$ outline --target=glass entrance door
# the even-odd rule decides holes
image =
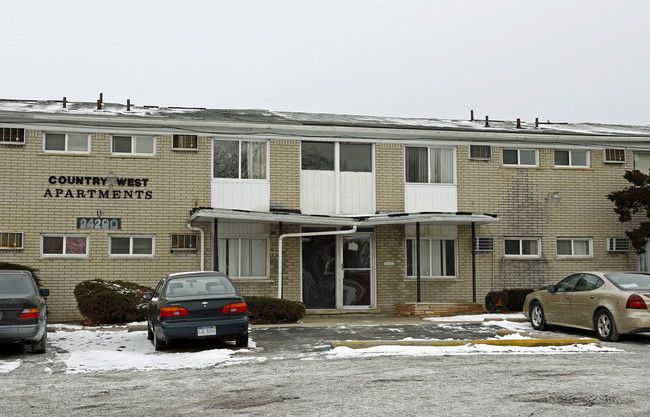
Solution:
[[[371,244],[371,235],[368,234],[364,235],[342,236],[342,303],[343,307],[370,307],[372,303],[372,274],[371,267],[372,263]]]
[[[302,238],[302,289],[303,301],[307,309],[334,309],[337,307],[336,298],[336,235],[326,235],[324,236],[311,236]]]

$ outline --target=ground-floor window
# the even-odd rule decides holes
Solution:
[[[456,239],[420,238],[420,273],[422,277],[456,277]],[[417,276],[416,239],[407,239],[407,276],[412,277]]]
[[[45,256],[84,256],[88,255],[88,235],[41,235],[41,253]]]
[[[152,256],[154,253],[154,236],[138,236],[112,235],[109,240],[109,252],[111,255],[122,256]]]
[[[557,256],[576,257],[587,257],[592,256],[592,240],[583,238],[557,238]]]
[[[267,254],[268,240],[265,238],[250,238],[228,237],[228,238],[218,238],[218,270],[223,273],[233,278],[267,277]]]

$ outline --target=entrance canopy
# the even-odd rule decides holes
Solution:
[[[326,215],[306,214],[284,211],[258,212],[254,211],[230,209],[199,208],[192,211],[189,222],[209,222],[215,219],[276,223],[280,222],[301,224],[305,225],[365,227],[384,225],[421,223],[440,223],[460,225],[495,223],[500,220],[497,215],[465,212],[445,213],[447,212],[394,213],[363,215]]]

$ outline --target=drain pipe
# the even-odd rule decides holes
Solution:
[[[316,232],[294,233],[283,234],[279,236],[278,273],[278,298],[281,299],[283,298],[283,286],[282,263],[283,258],[282,253],[283,243],[283,239],[287,237],[302,237],[315,236],[338,235],[342,235],[355,233],[358,230],[356,225],[351,228],[353,229],[339,231],[323,232]]]
[[[188,222],[187,226],[190,230],[201,233],[200,234],[201,246],[200,261],[201,271],[205,271],[205,267],[204,235],[204,230],[201,228],[194,227],[190,224]]]

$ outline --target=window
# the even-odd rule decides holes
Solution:
[[[372,172],[372,144],[356,144],[340,143],[340,170],[346,172]]]
[[[589,151],[580,151],[558,150],[554,150],[555,160],[555,166],[564,167],[589,167]]]
[[[0,232],[0,249],[12,250],[23,249],[23,232]]]
[[[507,238],[504,242],[505,256],[528,257],[538,257],[541,255],[540,251],[541,247],[539,239],[523,238]]]
[[[44,133],[44,139],[43,150],[46,152],[59,152],[82,153],[89,153],[90,149],[90,134],[67,133]]]
[[[154,253],[154,236],[130,236],[114,235],[109,237],[109,251],[110,255],[127,256],[152,256]]]
[[[198,135],[173,135],[172,142],[172,148],[175,150],[198,150]]]
[[[263,278],[267,278],[267,248],[268,244],[266,238],[218,238],[218,270],[233,278],[249,278],[254,277]]]
[[[484,160],[488,160],[492,158],[491,150],[491,146],[487,145],[469,145],[469,158],[472,159]]]
[[[493,238],[491,237],[475,237],[474,248],[475,252],[489,252],[493,251]]]
[[[628,252],[630,249],[630,242],[629,238],[607,238],[607,252]]]
[[[155,136],[125,136],[115,135],[112,136],[111,151],[114,154],[148,155],[155,155]]]
[[[303,141],[301,144],[301,170],[334,170],[334,162],[335,144],[332,142],[309,142]]]
[[[420,273],[422,277],[456,277],[456,241],[453,239],[440,239],[420,238]],[[407,249],[407,276],[412,277],[417,275],[416,244],[416,239],[409,238],[406,243]]]
[[[558,238],[557,241],[557,256],[578,257],[588,257],[592,256],[592,240],[588,239]]]
[[[427,183],[450,184],[454,184],[454,148],[418,147],[406,147],[405,152],[406,178],[406,182],[415,183]]]
[[[43,256],[86,256],[88,253],[88,235],[41,235],[41,252]]]
[[[235,141],[228,141],[214,140],[213,167],[213,178],[242,179],[267,179],[267,146],[266,142]]]
[[[626,160],[625,149],[606,149],[603,151],[604,159],[604,163],[624,163]]]
[[[503,165],[520,166],[538,166],[538,157],[537,150],[511,149],[503,149]]]
[[[25,130],[18,128],[0,128],[0,143],[7,144],[24,144],[25,140]]]
[[[171,251],[197,251],[197,234],[171,234]]]

